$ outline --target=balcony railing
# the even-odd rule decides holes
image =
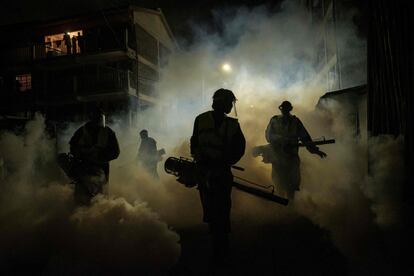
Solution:
[[[106,52],[120,50],[127,50],[127,45],[114,46],[106,45],[108,46],[100,45],[87,41],[82,43],[83,45],[77,45],[76,47],[70,46],[66,46],[65,41],[61,40],[57,44],[55,40],[53,43],[53,47],[51,43],[40,43],[29,45],[24,47],[20,47],[11,49],[4,49],[0,51],[0,56],[1,60],[7,64],[18,64],[29,63],[33,61],[46,59],[64,56],[72,56],[86,54],[90,54],[102,52]]]
[[[113,69],[103,68],[105,69],[100,69],[98,74],[91,74],[76,76],[74,80],[76,84],[75,90],[78,94],[103,93],[115,91],[129,91],[130,86],[129,81],[129,76],[128,71],[122,71]]]
[[[43,96],[46,101],[50,100],[54,102],[58,102],[60,98],[75,98],[78,100],[87,100],[90,98],[104,98],[108,96],[123,96],[127,95],[136,96],[136,87],[133,72],[130,71],[118,70],[114,68],[106,67],[99,67],[97,71],[93,73],[87,73],[78,75],[54,77],[50,78],[47,83],[47,91]]]

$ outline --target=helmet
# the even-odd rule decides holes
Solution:
[[[285,109],[283,110],[291,111],[293,108],[292,104],[288,101],[283,101],[279,107],[280,110]]]
[[[228,101],[232,102],[236,101],[236,98],[232,91],[227,89],[221,88],[216,91],[215,92],[213,96],[213,101]]]
[[[102,109],[98,108],[94,108],[90,111],[89,116],[90,121],[92,121],[102,126],[105,126],[105,115]]]
[[[139,133],[141,138],[143,139],[148,137],[148,131],[146,129],[142,129]]]

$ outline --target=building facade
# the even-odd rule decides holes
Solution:
[[[366,84],[367,66],[366,39],[361,18],[363,18],[360,4],[353,0],[306,0],[304,2],[310,14],[316,29],[315,39],[314,43],[317,52],[315,60],[315,67],[318,73],[319,80],[325,87],[327,91],[332,91],[339,90],[361,85]]]
[[[346,120],[349,124],[355,137],[363,138],[367,138],[367,63],[366,40],[363,33],[364,23],[357,20],[362,17],[361,6],[358,6],[356,1],[352,0],[305,0],[304,3],[311,16],[316,31],[314,43],[316,52],[314,68],[316,69],[317,75],[315,82],[321,83],[323,88],[326,93],[320,98],[317,107],[320,108],[325,108],[329,106],[328,101],[335,101],[340,107]]]
[[[45,115],[48,121],[80,121],[86,119],[88,109],[92,106],[99,106],[109,115],[118,115],[131,123],[137,118],[139,111],[157,103],[158,94],[154,86],[159,78],[160,68],[167,63],[168,55],[177,49],[177,44],[165,18],[161,10],[152,10],[134,6],[130,6],[53,21],[25,23],[0,27],[0,33],[5,40],[0,47],[0,121],[4,124],[13,119],[31,119],[36,111]]]

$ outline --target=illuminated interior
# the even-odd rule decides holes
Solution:
[[[32,89],[31,78],[31,74],[21,74],[23,75],[18,75],[16,76],[16,80],[18,84],[18,90],[21,92],[27,91]]]
[[[77,31],[66,32],[70,38],[68,39],[64,37],[65,33],[56,34],[50,35],[45,36],[44,40],[46,47],[46,53],[51,52],[54,54],[58,55],[77,54],[81,53],[81,48],[80,50],[78,36],[83,36],[83,30],[75,30]]]

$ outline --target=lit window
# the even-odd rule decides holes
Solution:
[[[80,54],[83,49],[83,30],[77,30],[75,31],[70,31],[68,32],[49,35],[46,35],[44,38],[46,53],[51,52],[51,55],[53,55]],[[65,35],[67,35],[67,40],[65,39]]]
[[[16,83],[18,86],[18,91],[25,92],[23,91],[31,90],[32,88],[32,81],[31,74],[24,74],[20,75],[17,75],[16,78]]]

